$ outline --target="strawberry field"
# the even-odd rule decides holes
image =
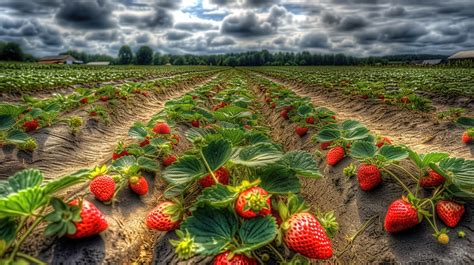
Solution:
[[[4,66],[1,73],[0,135],[0,264],[235,264],[290,264],[445,263],[468,264],[473,262],[474,130],[471,70],[453,73],[431,68],[428,75],[418,68],[393,71],[388,79],[380,68],[334,72],[332,68],[280,67],[243,68],[196,67],[112,68],[102,74],[90,68],[53,69],[56,75],[50,81],[46,69],[19,70],[21,65]]]

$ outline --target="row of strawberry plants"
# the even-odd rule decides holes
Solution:
[[[94,168],[81,170],[68,176],[62,177],[46,183],[42,173],[35,169],[26,169],[15,174],[6,181],[0,181],[0,263],[11,264],[22,261],[43,264],[40,260],[21,252],[21,247],[36,228],[43,223],[47,224],[44,234],[48,236],[66,237],[74,239],[87,237],[101,233],[108,228],[106,216],[91,202],[85,199],[86,193],[81,195],[77,198],[64,198],[62,191],[74,185],[87,182],[89,186],[89,190],[97,200],[108,204],[116,200],[119,192],[127,186],[139,196],[147,194],[149,189],[147,181],[143,176],[143,172],[157,172],[161,163],[166,166],[174,162],[176,157],[168,155],[181,139],[177,133],[172,131],[168,124],[158,121],[154,117],[147,125],[137,123],[131,127],[129,133],[131,139],[125,147],[123,142],[118,143],[117,148],[124,148],[119,153],[113,152],[112,161],[109,165],[99,165]],[[203,86],[215,85],[222,77]]]
[[[385,218],[384,227],[387,232],[394,233],[406,230],[415,226],[425,220],[432,226],[435,231],[434,235],[440,243],[447,244],[449,240],[448,230],[437,225],[437,216],[448,227],[453,228],[459,223],[465,211],[464,202],[474,199],[474,160],[468,160],[461,158],[450,157],[448,153],[435,152],[420,154],[403,145],[395,145],[389,138],[372,135],[366,127],[358,121],[350,120],[337,122],[334,113],[324,108],[315,108],[309,98],[301,98],[290,90],[267,79],[256,79],[260,84],[259,89],[264,95],[264,101],[269,107],[279,110],[281,117],[297,124],[295,128],[296,133],[302,137],[308,133],[309,127],[314,129],[318,132],[312,136],[312,140],[320,145],[321,150],[330,149],[326,154],[326,162],[328,166],[334,166],[347,156],[358,162],[358,167],[352,164],[344,169],[344,174],[349,177],[356,175],[361,190],[368,192],[378,187],[382,182],[382,178],[391,178],[399,183],[405,194],[399,199],[390,204]],[[422,189],[432,190],[429,196],[423,196]],[[459,231],[458,235],[463,236],[465,232]],[[403,178],[396,170],[403,172]],[[416,167],[416,171],[411,170],[412,166]]]
[[[175,76],[170,78],[161,79],[140,83],[128,83],[118,86],[107,85],[102,87],[93,89],[80,88],[70,95],[56,94],[51,98],[43,99],[38,99],[28,96],[23,96],[23,103],[4,103],[0,104],[0,145],[12,144],[25,151],[33,151],[37,146],[35,139],[27,135],[41,128],[52,126],[57,123],[65,123],[70,127],[73,134],[77,134],[84,123],[84,119],[80,116],[76,115],[71,115],[64,118],[65,114],[79,108],[84,109],[88,114],[88,118],[93,119],[99,119],[108,123],[109,116],[103,104],[117,104],[118,101],[125,101],[138,94],[148,97],[151,92],[159,92],[176,84],[187,81],[196,77],[208,76],[215,73],[215,71],[208,71],[204,73],[193,73]],[[104,102],[98,105],[97,102]]]

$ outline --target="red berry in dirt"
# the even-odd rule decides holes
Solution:
[[[234,254],[232,258],[233,259],[228,259],[229,253],[230,255],[230,251],[226,251],[216,256],[213,263],[215,265],[257,265],[257,261],[242,254]]]
[[[191,125],[194,127],[199,128],[200,126],[200,121],[198,120],[193,120],[192,122],[191,120]]]
[[[256,217],[257,216],[263,216],[267,215],[271,213],[271,199],[267,191],[260,187],[253,187],[240,193],[237,199],[235,206],[235,210],[239,216],[247,219]]]
[[[115,190],[115,182],[112,177],[105,175],[101,175],[103,176],[98,176],[93,179],[90,184],[89,187],[90,192],[94,195],[96,199],[103,202],[107,202],[111,200],[113,198]]]
[[[154,126],[153,131],[158,134],[170,134],[171,130],[168,124],[164,122],[159,122]]]
[[[81,98],[80,101],[80,103],[85,104],[89,103],[88,102],[88,98],[86,96],[85,98]]]
[[[88,114],[93,117],[97,116],[97,112],[96,111],[92,111]]]
[[[332,143],[331,141],[327,142],[324,142],[320,143],[320,148],[323,150],[325,150],[329,148]]]
[[[106,102],[110,99],[109,98],[108,96],[101,96],[100,99],[101,101]]]
[[[308,117],[306,119],[306,123],[310,124],[314,124],[315,120],[313,116]]]
[[[176,160],[177,162],[177,157],[174,155],[168,155],[163,158],[162,165],[165,167],[167,167],[174,163]]]
[[[288,221],[288,228],[284,233],[284,242],[288,248],[306,257],[314,259],[328,259],[332,257],[333,253],[331,241],[326,234],[325,229],[320,224],[316,217],[309,213],[304,212],[302,213],[298,213],[292,216]]]
[[[176,229],[180,225],[182,218],[182,211],[181,207],[177,204],[169,201],[166,201],[159,204],[150,212],[148,214],[146,218],[146,225],[151,229],[162,231],[168,231]]]
[[[271,108],[275,109],[274,108],[276,107],[276,103],[274,101],[271,105]]]
[[[243,128],[249,130],[253,129],[252,128],[250,125],[246,124],[247,125],[243,125]]]
[[[436,203],[436,212],[438,216],[443,222],[446,226],[453,228],[458,224],[462,217],[465,212],[465,206],[462,204],[460,204],[450,200],[442,200]]]
[[[80,212],[81,221],[74,223],[76,230],[75,234],[66,234],[66,237],[74,239],[82,238],[92,236],[100,233],[104,231],[108,228],[108,224],[104,216],[100,210],[95,207],[91,202],[84,200],[82,202],[81,214]],[[75,206],[79,205],[79,200],[74,200],[68,205]]]
[[[412,204],[404,199],[398,199],[392,203],[389,207],[385,217],[384,226],[385,230],[390,233],[394,233],[406,230],[415,226],[421,222],[422,218]]]
[[[224,167],[220,168],[214,172],[214,174],[220,184],[227,185],[228,185],[229,181],[230,174],[228,170]],[[199,179],[199,184],[203,187],[210,187],[216,184],[213,178],[210,174],[209,174]]]
[[[391,145],[392,143],[392,142],[389,138],[385,137],[381,137],[383,138],[380,138],[377,142],[376,146],[379,148],[383,146],[384,145]]]
[[[126,156],[130,154],[125,150],[124,150],[119,153],[115,153],[115,151],[112,155],[112,160],[115,160],[124,156]]]
[[[379,168],[375,165],[367,164],[362,164],[359,168],[357,174],[359,185],[362,190],[367,191],[374,189],[376,187],[382,182],[381,175]]]
[[[462,136],[462,139],[461,139],[464,144],[470,144],[474,143],[474,129],[469,129],[465,131]]]
[[[287,120],[289,119],[288,115],[288,111],[285,109],[284,111],[283,109],[280,113],[280,117],[284,118],[283,119]]]
[[[30,121],[26,121],[23,123],[23,127],[25,131],[26,132],[30,132],[34,131],[39,127],[39,123],[38,120],[34,119]]]
[[[141,196],[147,194],[149,189],[148,183],[145,177],[141,176],[134,176],[129,179],[129,188],[136,194]]]
[[[340,146],[336,146],[336,147],[331,148],[326,155],[326,161],[328,165],[333,166],[340,162],[345,156],[345,152],[344,148]]]
[[[297,126],[295,129],[296,134],[300,136],[301,137],[305,136],[307,134],[308,130],[308,128],[306,127],[301,127]]]
[[[429,170],[428,173],[428,175],[421,178],[420,181],[420,186],[423,187],[436,187],[441,185],[445,182],[445,178],[434,171],[433,170]]]
[[[410,101],[408,97],[406,96],[404,96],[400,98],[400,102],[405,103],[403,104],[408,104]]]

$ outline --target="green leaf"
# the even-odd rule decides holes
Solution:
[[[151,172],[155,172],[159,170],[156,160],[151,159],[146,157],[140,156],[139,158],[138,156],[137,162],[140,168],[141,169],[146,170]]]
[[[0,198],[0,218],[9,217],[27,216],[31,216],[37,209],[47,203],[47,198],[44,189],[36,186],[34,187],[19,191],[18,193],[13,193],[4,198]]]
[[[316,137],[316,139],[320,142],[327,142],[336,140],[340,138],[341,136],[341,132],[335,129],[322,129],[318,134]]]
[[[37,186],[40,186],[43,180],[43,175],[39,170],[35,169],[25,169],[17,173],[9,178],[8,181],[11,188],[14,192],[17,192],[21,190]]]
[[[429,166],[430,163],[437,163],[446,158],[449,157],[449,153],[441,153],[435,152],[424,154],[419,154],[410,149],[408,149],[409,154],[409,158],[416,164],[418,168],[423,169],[424,169]]]
[[[52,194],[58,191],[71,186],[84,182],[88,181],[88,176],[90,172],[91,171],[87,170],[87,174],[79,175],[73,175],[67,176],[51,181],[45,185],[44,190],[45,190],[45,194]]]
[[[264,134],[260,132],[252,132],[245,138],[248,140],[249,144],[255,144],[265,142],[270,142],[270,139]]]
[[[297,108],[299,109],[297,111],[300,116],[304,116],[303,117],[312,112],[313,109],[309,106],[308,105],[304,105]]]
[[[283,156],[282,163],[289,169],[294,171],[298,175],[309,177],[317,178],[321,177],[318,167],[311,154],[305,151],[292,151],[287,153]]]
[[[6,137],[6,141],[11,142],[9,143],[21,144],[25,142],[30,138],[29,135],[22,131],[17,129],[14,129],[9,131]]]
[[[282,158],[282,152],[276,148],[273,144],[269,143],[260,143],[253,145],[237,149],[236,149],[232,156],[232,163],[243,165],[249,167],[265,166],[274,163],[278,161]]]
[[[343,138],[350,141],[359,140],[366,138],[369,134],[369,130],[367,128],[363,127],[357,127],[351,130],[345,131],[344,130],[343,137]]]
[[[15,119],[10,115],[0,115],[0,131],[7,130],[11,128],[15,123]]]
[[[211,134],[215,134],[217,132],[213,129],[203,128],[190,128],[190,129],[186,131],[185,136],[190,142],[194,142],[196,139],[201,138],[206,138],[206,136]]]
[[[0,241],[3,240],[5,241],[8,246],[14,239],[15,239],[17,227],[17,223],[14,219],[10,218],[1,218],[0,221]],[[2,249],[0,247],[0,254],[2,253]]]
[[[200,159],[198,159],[194,156],[184,155],[186,156],[181,157],[164,171],[163,178],[170,183],[174,185],[181,185],[186,184],[203,176],[208,174],[208,172],[203,164]]]
[[[460,117],[456,122],[463,127],[468,128],[473,128],[474,126],[474,118],[466,117]]]
[[[232,152],[232,146],[230,140],[220,139],[211,141],[208,145],[202,148],[202,153],[204,157],[212,171],[216,170],[222,166],[228,161],[231,156]]]
[[[240,143],[241,143],[245,136],[245,132],[241,129],[235,128],[225,128],[220,130],[220,134],[226,139],[230,141],[232,144],[233,145],[237,145]]]
[[[440,162],[438,167],[435,163],[430,163],[430,167],[438,173],[450,181],[464,196],[470,199],[474,199],[474,160],[466,160],[462,158],[446,158]]]
[[[276,164],[264,168],[258,171],[257,175],[261,181],[260,186],[268,192],[272,194],[278,194],[299,193],[301,186],[299,180],[296,176],[294,172],[282,165]]]
[[[229,190],[225,185],[217,184],[203,190],[201,195],[197,199],[198,205],[203,205],[207,204],[216,207],[225,207],[230,205],[236,198],[238,194]]]
[[[186,190],[188,186],[186,185],[178,185],[176,186],[172,186],[167,188],[164,193],[164,197],[168,199],[179,196],[179,195],[183,194],[185,190]]]
[[[353,143],[352,144],[350,148],[350,156],[358,160],[362,160],[368,158],[374,157],[377,150],[377,147],[372,143],[367,142],[363,141],[357,141]]]
[[[124,174],[130,175],[134,175],[135,174],[139,171],[140,167],[137,163],[136,157],[129,155],[119,158],[112,163],[112,168],[113,166],[114,170],[118,171]]]
[[[238,221],[235,215],[226,208],[201,207],[192,213],[192,215],[180,226],[181,230],[187,230],[193,238],[198,247],[197,253],[203,255],[215,255],[223,251],[225,247],[233,241],[233,238],[237,232]]]
[[[344,130],[349,131],[354,130],[361,127],[364,127],[364,125],[358,121],[352,120],[346,120],[341,123],[341,129]]]
[[[141,140],[145,138],[147,135],[148,134],[146,129],[143,125],[139,124],[136,124],[130,128],[128,132],[128,135],[133,138]]]
[[[13,192],[8,182],[9,181],[3,180],[1,181],[0,182],[0,197],[5,197],[11,193]]]
[[[238,249],[233,252],[236,253],[242,253],[251,251],[262,247],[273,241],[277,234],[276,225],[275,219],[270,216],[263,217],[258,217],[250,219],[245,220],[242,225],[239,231],[239,236],[242,241],[242,245]]]
[[[384,145],[378,150],[378,154],[384,157],[389,161],[396,161],[404,159],[408,157],[408,153],[406,149],[404,147],[398,146],[388,145]]]

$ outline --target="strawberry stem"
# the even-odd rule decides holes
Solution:
[[[415,182],[419,182],[419,179],[417,178],[407,170],[403,167],[396,164],[390,164],[402,170],[410,176]]]
[[[282,255],[278,252],[279,251],[275,249],[272,244],[271,244],[266,245],[270,248],[272,252],[274,252],[275,255],[283,262],[285,262],[285,260]]]
[[[205,158],[203,152],[202,154],[202,150],[199,151],[201,152],[199,152],[201,156],[201,158],[202,158],[207,169],[210,174],[215,182],[215,184],[219,183],[217,178],[216,177],[214,173],[211,169],[206,159]]]
[[[410,194],[411,194],[411,192],[409,188],[393,173],[387,169],[385,167],[383,170],[394,178],[402,187],[404,189]]]
[[[339,258],[340,257],[348,250],[355,240],[361,233],[367,229],[369,225],[373,223],[373,222],[378,216],[379,215],[374,215],[365,222],[364,223],[359,230],[357,230],[355,234],[352,236],[348,238],[348,242],[342,251],[336,254],[335,256]]]
[[[30,262],[40,265],[45,265],[48,263],[45,263],[31,256],[21,252],[19,252],[15,255],[17,256],[30,261]]]

